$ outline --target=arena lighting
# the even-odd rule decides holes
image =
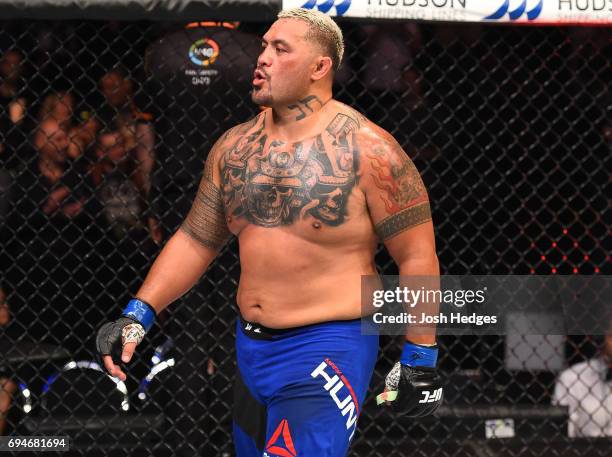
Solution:
[[[31,392],[27,385],[25,383],[21,382],[19,384],[19,389],[24,402],[22,409],[25,414],[29,414],[32,410],[32,397]]]

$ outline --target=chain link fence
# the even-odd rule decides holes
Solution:
[[[257,113],[248,96],[248,82],[261,37],[270,23],[210,25],[166,22],[33,21],[0,22],[0,218],[1,240],[0,275],[3,294],[0,377],[0,430],[7,435],[69,435],[74,455],[178,455],[231,456],[231,408],[235,361],[233,344],[239,264],[236,241],[230,243],[194,290],[168,308],[140,348],[125,384],[103,375],[94,355],[94,335],[102,323],[115,318],[142,281],[153,259],[189,210],[209,147],[225,130]],[[337,76],[335,97],[359,110],[393,134],[419,167],[430,194],[441,270],[447,274],[610,274],[610,174],[612,155],[612,41],[608,28],[557,28],[409,23],[342,22],[347,48],[345,64]],[[393,417],[367,397],[351,456],[610,456],[612,408],[608,367],[601,360],[602,338],[587,336],[544,336],[517,340],[507,336],[441,336],[441,370],[448,381],[445,404],[433,418],[414,420]],[[386,372],[399,356],[399,340],[384,336],[370,392],[380,392]],[[389,256],[382,248],[375,257],[381,273],[398,274]],[[590,367],[601,367],[592,380]]]

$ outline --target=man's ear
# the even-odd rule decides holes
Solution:
[[[321,80],[323,78],[327,75],[332,71],[333,64],[331,58],[327,56],[319,56],[316,61],[314,69],[310,77],[315,81]]]

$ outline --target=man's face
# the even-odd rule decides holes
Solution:
[[[317,51],[316,46],[309,42],[305,38],[309,25],[303,21],[295,19],[280,19],[275,22],[263,37],[262,46],[262,51],[257,61],[257,68],[254,73],[252,97],[253,102],[259,105],[272,106],[292,103],[307,95],[311,83],[310,75],[316,64]]]

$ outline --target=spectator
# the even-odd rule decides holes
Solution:
[[[76,159],[81,156],[88,146],[92,143],[95,138],[95,134],[98,128],[98,124],[94,118],[75,119],[75,100],[73,94],[67,91],[51,92],[44,99],[38,117],[39,122],[49,119],[55,119],[68,134],[69,139],[68,154],[71,159]]]
[[[148,201],[151,188],[151,175],[155,162],[155,136],[152,124],[152,118],[151,114],[139,110],[135,102],[133,92],[133,83],[127,76],[126,72],[119,68],[114,68],[103,75],[100,81],[100,89],[105,99],[104,105],[96,112],[92,114],[97,124],[98,133],[119,132],[122,136],[121,143],[132,157],[132,161],[135,165],[133,172],[135,176],[133,181],[138,187],[140,194]],[[157,218],[151,214],[147,215],[146,222],[151,238],[157,244],[161,243],[162,236]],[[147,208],[151,207],[147,204]]]
[[[86,210],[93,219],[100,232],[101,237],[97,245],[96,252],[91,254],[90,258],[100,257],[98,264],[105,266],[95,279],[105,289],[101,291],[92,289],[89,295],[97,296],[101,293],[109,295],[115,301],[130,291],[130,283],[139,280],[133,276],[132,268],[146,268],[158,249],[156,244],[161,241],[161,232],[156,234],[157,238],[152,238],[148,223],[148,201],[143,192],[142,175],[135,172],[138,165],[133,152],[129,150],[124,135],[119,131],[99,133],[94,149],[95,161],[89,168],[89,178],[94,188],[94,197],[87,206]]]
[[[581,363],[576,364],[561,372],[556,382],[553,399],[554,404],[569,406],[569,419],[568,436],[573,437],[600,437],[605,436],[612,437],[612,327],[604,341],[600,355]]]
[[[23,56],[16,50],[10,50],[3,55],[0,61],[0,193],[0,233],[3,226],[10,198],[9,191],[12,182],[11,171],[20,166],[20,142],[23,138],[26,109],[28,103],[22,88]],[[21,160],[27,160],[23,156]]]
[[[68,198],[71,194],[71,189],[62,183],[62,179],[67,171],[66,162],[68,155],[69,141],[68,134],[58,121],[51,119],[43,120],[35,135],[34,143],[39,155],[36,166],[41,178],[38,182],[43,186],[49,186],[49,194],[42,207],[43,214],[50,216],[57,212],[70,219],[76,216],[82,211],[83,199],[78,199],[74,201]],[[35,199],[35,202],[44,201]]]
[[[53,119],[57,121],[63,129],[68,130],[73,123],[74,105],[75,104],[73,95],[69,92],[65,91],[61,91],[57,92],[52,92],[45,96],[40,109],[38,117],[39,123],[47,119]]]
[[[13,169],[22,165],[19,161],[20,146],[26,138],[25,132],[26,112],[28,105],[28,101],[23,83],[24,64],[22,54],[16,50],[8,50],[0,60],[0,169]]]
[[[12,303],[19,312],[15,317],[20,322],[28,322],[27,336],[35,341],[45,338],[51,338],[50,344],[57,344],[70,348],[78,348],[81,342],[71,326],[72,313],[64,314],[75,303],[86,302],[78,296],[83,293],[83,287],[76,285],[91,283],[91,266],[87,256],[92,250],[92,246],[99,238],[96,225],[92,223],[84,206],[91,200],[91,187],[81,160],[72,163],[68,161],[68,134],[55,119],[46,119],[35,131],[32,142],[35,147],[36,159],[17,178],[14,183],[13,202],[7,220],[7,251],[12,263],[7,265],[7,282],[14,287],[19,286],[19,303]],[[81,325],[77,330],[89,333],[91,329]],[[73,346],[66,344],[69,339]]]
[[[100,88],[106,100],[106,104],[97,114],[102,130],[118,130],[124,137],[125,144],[128,150],[134,152],[138,167],[138,173],[142,175],[140,179],[144,186],[144,191],[149,192],[150,188],[150,176],[154,163],[154,131],[151,123],[152,119],[151,114],[139,110],[135,103],[132,82],[122,70],[115,68],[104,75],[100,81]]]
[[[2,366],[0,364],[0,436],[4,435],[6,431],[8,423],[7,418],[8,412],[11,406],[12,398],[17,389],[17,384],[9,378],[7,373],[5,373]],[[6,301],[6,296],[2,288],[0,288],[0,328],[8,325],[10,318],[8,303]]]
[[[97,163],[91,168],[91,176],[96,189],[97,200],[101,205],[102,212],[105,218],[105,225],[109,224],[122,233],[143,228],[142,220],[147,210],[146,196],[142,193],[145,186],[141,181],[142,175],[135,173],[137,166],[134,155],[128,148],[125,136],[119,131],[103,133],[98,136],[95,152]]]

